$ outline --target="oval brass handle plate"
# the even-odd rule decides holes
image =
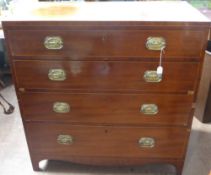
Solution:
[[[151,137],[143,137],[139,139],[138,143],[140,147],[145,148],[153,148],[155,145],[155,139]]]
[[[66,78],[66,72],[62,69],[50,69],[48,73],[48,78],[53,81],[64,81]]]
[[[58,50],[63,48],[63,42],[61,37],[57,36],[47,36],[44,40],[44,45],[46,49],[53,50]]]
[[[161,50],[161,49],[166,47],[166,42],[164,38],[162,37],[148,37],[146,42],[146,46],[148,50],[154,50],[158,51],[156,50]]]
[[[68,103],[62,102],[55,102],[53,105],[53,111],[57,113],[66,113],[70,112],[70,105]]]
[[[73,137],[70,135],[58,135],[57,139],[57,143],[65,145],[69,145],[73,143]]]
[[[154,115],[158,113],[158,106],[155,104],[143,104],[141,107],[141,111],[143,114],[150,115]]]
[[[147,70],[146,72],[145,70],[144,77],[143,75],[145,82],[146,80],[146,82],[157,83],[162,81],[162,76],[159,76],[157,73],[157,71],[151,70]]]

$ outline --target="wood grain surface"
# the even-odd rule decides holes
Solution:
[[[131,127],[87,126],[78,125],[58,124],[27,123],[26,125],[27,136],[31,138],[29,141],[30,146],[34,153],[43,155],[78,156],[93,156],[116,157],[152,158],[182,158],[184,153],[184,149],[185,141],[188,135],[187,129],[180,127],[147,128]],[[151,137],[155,139],[155,146],[152,148],[142,148],[138,143],[139,139],[143,137]],[[65,135],[71,135],[73,138],[73,143],[69,145],[62,145],[57,142],[57,137],[62,134]]]
[[[204,35],[204,31],[195,29],[196,30],[177,30],[153,29],[153,28],[146,30],[140,28],[139,30],[101,30],[94,28],[94,26],[92,30],[72,30],[67,27],[62,30],[44,30],[41,26],[39,30],[11,30],[7,31],[9,36],[8,41],[10,44],[10,53],[14,56],[65,56],[72,60],[83,59],[85,60],[88,56],[94,57],[98,56],[111,57],[132,57],[136,56],[149,58],[152,57],[159,57],[159,51],[151,51],[146,48],[146,42],[148,37],[162,37],[166,40],[165,57],[191,57],[195,58],[200,56],[202,48],[204,47],[204,41],[202,38],[207,37]],[[63,48],[59,50],[49,50],[44,47],[44,41],[47,36],[58,36],[62,38],[63,42]]]
[[[157,70],[158,62],[148,62],[110,61],[15,61],[13,63],[15,68],[16,76],[17,86],[21,88],[32,89],[42,89],[61,90],[70,89],[98,91],[128,91],[151,92],[172,92],[176,93],[180,92],[187,94],[188,91],[194,91],[195,89],[196,79],[198,75],[199,64],[194,62],[187,62],[183,63],[177,62],[168,62],[163,63],[164,72],[162,81],[158,83],[151,83],[145,81],[144,76],[145,71],[150,70]],[[66,80],[62,81],[53,81],[48,78],[48,74],[50,69],[59,69],[63,69],[66,73]]]
[[[146,94],[126,94],[90,93],[88,94],[76,93],[23,93],[22,92],[20,100],[23,108],[23,116],[24,120],[29,121],[46,121],[80,123],[120,125],[118,124],[131,125],[187,125],[188,119],[189,118],[192,106],[192,96],[188,95],[174,95]],[[70,104],[70,111],[67,113],[57,113],[53,111],[53,104],[56,102],[64,102]],[[154,104],[158,106],[158,113],[154,115],[148,115],[141,112],[141,106],[144,104]]]
[[[193,116],[193,109],[201,73],[204,54],[210,24],[208,20],[184,2],[178,3],[180,8],[167,8],[158,14],[150,8],[140,8],[134,4],[129,6],[122,6],[117,10],[126,14],[124,9],[130,8],[131,12],[126,19],[120,12],[116,17],[107,12],[103,19],[108,21],[103,21],[101,16],[92,14],[86,16],[83,12],[80,20],[78,10],[76,16],[69,15],[57,21],[50,17],[37,20],[39,15],[32,19],[27,21],[30,16],[26,16],[20,21],[9,21],[3,22],[3,26],[15,84],[32,163],[34,170],[39,170],[39,161],[43,159],[55,159],[95,165],[138,165],[146,163],[171,163],[177,167],[177,175],[181,175]],[[164,72],[162,81],[158,83],[149,83],[144,80],[144,72],[148,70],[156,70],[158,65],[160,52],[146,49],[146,39],[152,37],[164,37],[166,44],[165,53],[163,61]],[[50,50],[45,48],[44,43],[45,36],[58,36],[63,39],[63,47],[59,50]],[[154,116],[146,116],[140,112],[141,104],[151,104],[155,103],[160,111]],[[49,69],[63,69],[66,73],[66,79],[62,81],[53,81],[48,78]],[[52,108],[54,102],[67,102],[70,106],[70,112],[61,114],[53,112]],[[142,137],[151,137],[155,139],[155,148],[141,148],[137,142]],[[74,138],[72,145],[62,145],[57,142],[58,135],[70,135]],[[186,15],[178,12],[181,7],[185,9]],[[95,13],[105,14],[103,10],[96,9]],[[88,10],[96,8],[95,3]],[[136,16],[141,12],[143,16]],[[169,15],[163,15],[167,11]],[[176,16],[172,16],[176,10]]]

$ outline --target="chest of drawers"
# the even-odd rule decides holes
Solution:
[[[153,3],[134,3],[106,3],[102,4],[92,3],[86,6],[87,9],[96,10],[98,17],[90,13],[89,17],[81,15],[73,17],[68,20],[56,19],[49,17],[44,20],[28,20],[4,21],[3,25],[16,89],[28,145],[34,170],[39,170],[38,164],[40,160],[45,159],[63,160],[86,164],[99,165],[139,165],[147,163],[169,163],[175,165],[180,175],[182,170],[193,116],[194,104],[201,72],[205,47],[207,41],[209,22],[201,15],[185,3],[170,3],[167,7],[182,8],[189,10],[192,16],[197,17],[194,21],[191,17],[181,21],[180,14],[174,22],[163,16],[156,16],[156,12],[152,14],[145,7],[155,7],[163,9],[167,6],[163,3]],[[160,51],[165,46],[165,52],[162,65],[164,70],[162,76],[158,76],[156,72],[159,63]],[[114,8],[119,12],[117,17],[112,17],[107,14],[108,10]],[[150,16],[144,20],[141,15],[136,14],[140,9]],[[126,6],[131,11],[127,16],[123,13]],[[169,13],[174,14],[175,10],[166,9]]]

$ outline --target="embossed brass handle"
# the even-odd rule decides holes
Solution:
[[[70,135],[58,135],[57,139],[57,143],[65,145],[68,145],[73,144],[73,137]]]
[[[155,104],[143,104],[141,107],[141,111],[143,114],[150,115],[154,115],[158,113],[158,106]]]
[[[66,113],[70,112],[70,105],[68,103],[62,102],[55,102],[53,105],[53,111],[57,113]]]
[[[50,69],[48,73],[48,78],[53,81],[64,81],[66,78],[66,74],[65,70],[61,69]]]
[[[143,137],[139,139],[138,143],[140,147],[145,148],[153,148],[155,145],[155,139],[151,137]]]
[[[146,43],[146,45],[147,49],[152,50],[161,50],[161,49],[166,47],[166,42],[164,38],[162,37],[148,37]]]
[[[157,71],[152,70],[149,70],[145,71],[144,75],[144,79],[146,82],[157,83],[162,81],[162,76],[158,75],[157,72]]]
[[[63,48],[63,42],[61,37],[57,36],[47,36],[44,41],[44,45],[46,49],[54,50],[58,50]]]

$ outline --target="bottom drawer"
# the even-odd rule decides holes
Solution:
[[[113,157],[160,158],[182,158],[185,150],[186,140],[189,134],[186,128],[180,127],[141,127],[125,127],[103,126],[84,126],[80,125],[58,124],[32,123],[26,123],[25,125],[26,133],[29,145],[34,154],[39,154],[53,157],[66,156],[92,156]]]

